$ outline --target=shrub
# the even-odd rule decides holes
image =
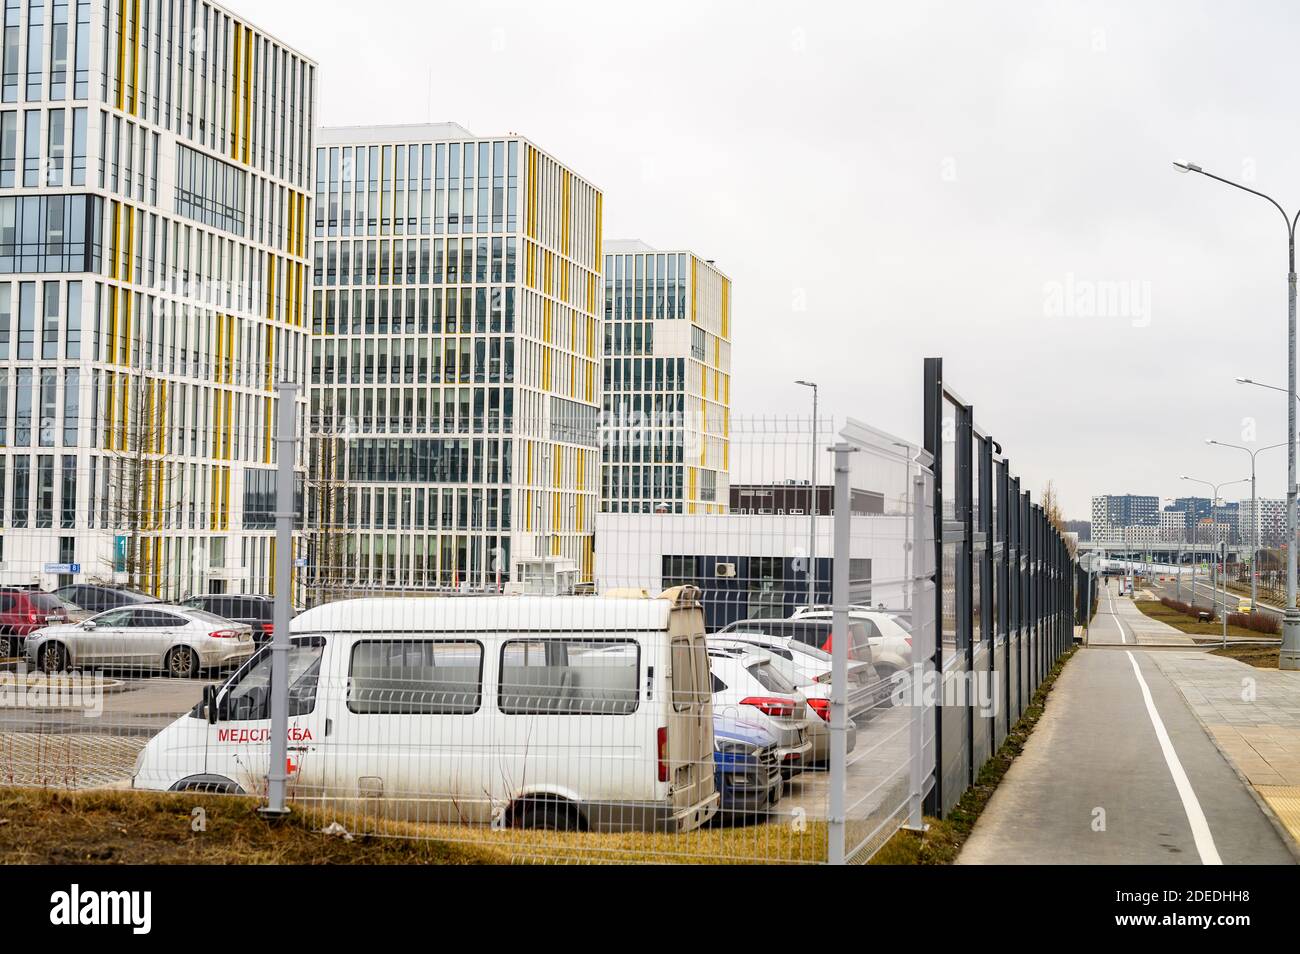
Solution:
[[[1228,618],[1229,625],[1237,626],[1268,635],[1277,635],[1280,631],[1280,621],[1278,617],[1269,614],[1259,613],[1231,613]]]

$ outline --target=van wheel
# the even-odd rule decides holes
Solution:
[[[193,678],[199,675],[199,660],[196,653],[188,647],[180,646],[171,650],[166,657],[166,666],[167,674],[174,678]]]
[[[561,831],[581,831],[585,829],[580,813],[570,803],[554,800],[534,799],[524,801],[517,804],[511,814],[511,826],[516,828]]]
[[[0,638],[0,658],[18,658],[21,654],[21,645],[20,640],[15,634]]]
[[[38,660],[38,668],[45,673],[63,672],[67,667],[67,650],[60,642],[50,641],[41,646]]]

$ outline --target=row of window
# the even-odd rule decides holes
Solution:
[[[101,219],[102,200],[96,195],[26,195],[22,196],[0,196],[0,274],[26,273],[99,272],[102,260]]]
[[[76,522],[77,502],[77,459],[75,455],[59,455],[56,471],[56,456],[52,454],[18,454],[8,457],[0,454],[0,526],[5,525],[4,501],[9,500],[8,527],[48,529],[57,526],[63,528],[73,528]],[[11,471],[9,479],[10,495],[6,498],[6,463]]]
[[[88,140],[86,108],[59,109],[31,109],[23,111],[9,110],[0,112],[0,188],[14,188],[20,181],[23,188],[77,186],[86,185]],[[21,153],[19,139],[20,117],[22,133]],[[45,131],[42,135],[42,117],[45,121]],[[21,180],[18,174],[21,155]]]
[[[77,359],[81,357],[83,310],[81,281],[12,282],[0,281],[0,360],[13,358],[19,361]],[[3,199],[0,199],[0,218],[3,218]],[[4,412],[0,400],[0,416]]]
[[[499,591],[500,585],[510,579],[511,539],[510,535],[476,534],[471,530],[466,533],[447,531],[426,535],[371,533],[350,531],[340,534],[316,532],[307,536],[308,566],[304,573],[304,584],[331,588],[353,586],[366,590],[378,587],[413,589],[469,587]]]
[[[373,433],[433,433],[454,434],[513,433],[516,425],[514,388],[501,388],[338,388],[313,388],[310,399],[309,432],[314,435],[351,437]]]
[[[178,214],[218,229],[240,235],[244,235],[244,195],[247,177],[242,169],[182,145],[178,147],[175,192],[175,207]]]
[[[434,290],[426,288],[389,291],[313,292],[313,333],[319,335],[363,335],[465,333],[512,333],[515,329],[516,290],[512,287],[471,288],[463,287],[458,289]]]
[[[104,4],[100,97],[104,102],[181,135],[212,150],[294,184],[298,189],[309,189],[315,68],[295,53],[241,24],[224,11],[200,0],[141,0],[136,4]]]
[[[604,256],[605,305],[605,320],[686,319],[690,317],[688,297],[691,277],[689,255],[682,253],[637,253]]]
[[[79,443],[80,410],[82,401],[80,369],[74,368],[37,370],[22,368],[12,371],[0,367],[0,446],[31,447],[54,447],[58,443],[65,447],[76,447]],[[11,395],[13,404],[11,430],[9,410]]]
[[[46,40],[46,0],[4,0],[3,55],[0,65],[0,99],[7,103],[18,102],[20,92],[26,101],[67,99],[70,90],[73,99],[85,99],[89,96],[90,22],[90,0],[76,0],[74,20],[71,0],[52,0]],[[49,50],[48,69],[45,62],[45,51]],[[23,19],[24,5],[28,16]]]
[[[316,236],[430,234],[517,231],[518,210],[519,143],[515,141],[429,143],[405,145],[349,145],[316,148]]]
[[[514,283],[517,276],[516,238],[484,237],[476,239],[454,239],[319,241],[314,242],[314,282],[316,286],[336,286],[427,284]]]
[[[351,487],[325,491],[308,500],[308,526],[329,526],[335,528],[360,529],[445,530],[508,531],[512,528],[511,491],[505,488],[361,488]]]

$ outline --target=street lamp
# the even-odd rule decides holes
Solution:
[[[1251,520],[1252,524],[1251,543],[1251,600],[1252,612],[1257,612],[1257,564],[1259,545],[1259,516],[1256,491],[1256,456],[1260,451],[1286,446],[1288,442],[1281,442],[1252,450],[1247,447],[1206,438],[1206,444],[1241,450],[1249,454],[1251,461]]]
[[[1297,509],[1296,451],[1294,441],[1296,430],[1297,367],[1296,358],[1296,308],[1297,280],[1295,258],[1295,234],[1300,212],[1292,217],[1270,196],[1225,178],[1215,175],[1188,161],[1174,164],[1181,172],[1194,172],[1264,199],[1276,208],[1283,217],[1288,237],[1288,392],[1292,399],[1288,403],[1288,443],[1287,520],[1288,539],[1287,558],[1287,602],[1283,621],[1279,668],[1286,670],[1300,669],[1300,609],[1296,606],[1297,586]]]
[[[1229,486],[1235,483],[1245,482],[1251,478],[1244,478],[1215,483],[1186,475],[1180,475],[1180,479],[1213,487],[1213,496],[1211,500],[1211,517],[1213,517],[1213,509],[1217,504],[1219,497],[1219,489],[1224,486]],[[1196,571],[1196,547],[1194,541],[1193,548],[1193,570],[1191,586],[1192,604],[1195,607],[1196,599],[1195,583]],[[1193,505],[1193,515],[1194,533],[1196,528],[1195,510]],[[1213,584],[1211,584],[1212,596],[1211,606],[1213,606]],[[1226,551],[1224,555],[1225,571],[1226,569]],[[1226,583],[1224,588],[1226,608]]]
[[[816,606],[816,570],[815,566],[816,540],[816,520],[818,512],[817,462],[818,458],[817,441],[818,385],[814,382],[798,379],[795,384],[810,388],[813,394],[812,415],[811,461],[812,481],[811,488],[809,544],[808,555],[808,604],[810,609]]]

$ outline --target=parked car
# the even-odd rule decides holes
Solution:
[[[739,644],[765,650],[789,664],[787,676],[798,688],[807,681],[830,685],[832,658],[830,654],[818,647],[806,644],[795,638],[737,629],[728,630],[708,638],[711,645]],[[890,684],[881,678],[869,658],[864,660],[850,658],[847,671],[849,714],[852,719],[868,717],[889,697]]]
[[[688,831],[706,823],[717,810],[711,694],[699,589],[679,586],[651,599],[549,596],[428,597],[342,600],[310,608],[294,619],[289,660],[291,783],[295,796],[412,819],[566,829]],[[264,785],[270,756],[269,681],[272,647],[268,645],[193,710],[161,731],[143,748],[132,779],[138,789],[256,792]]]
[[[721,649],[737,655],[760,654],[766,657],[768,661],[804,699],[816,719],[807,719],[807,735],[812,747],[805,763],[814,766],[824,766],[830,756],[830,732],[829,728],[831,683],[808,678],[798,672],[792,661],[774,652],[742,642],[728,640],[724,637],[711,637],[709,641],[710,650]],[[847,751],[852,751],[856,744],[857,727],[850,714],[846,727]]]
[[[32,633],[50,624],[67,623],[70,618],[71,608],[54,594],[32,589],[6,588],[0,590],[0,659],[23,656],[26,641]]]
[[[714,820],[721,823],[741,821],[768,811],[778,803],[783,791],[783,778],[776,752],[777,746],[774,738],[759,725],[737,719],[714,716],[714,784],[720,796],[719,810]]]
[[[109,609],[146,603],[159,602],[156,598],[133,588],[94,584],[73,584],[55,590],[54,594],[64,601],[91,614],[99,613]]]
[[[255,594],[202,594],[185,599],[180,605],[204,610],[227,619],[250,626],[256,643],[261,644],[273,636],[274,597]],[[297,612],[291,609],[291,620]]]
[[[255,650],[250,627],[195,609],[160,603],[115,608],[79,623],[48,626],[31,635],[27,641],[27,654],[32,663],[43,672],[56,672],[74,668],[115,668],[139,670],[162,670],[175,677],[197,677],[201,671],[245,662]]]
[[[892,681],[897,672],[909,673],[912,663],[912,636],[910,623],[885,611],[857,607],[849,609],[850,626],[859,625],[865,630],[866,639],[872,650],[872,660],[881,677],[887,681]],[[832,610],[823,607],[811,608],[800,608],[792,615],[791,620],[817,621],[829,627],[832,617]]]
[[[708,656],[711,674],[714,712],[731,719],[740,719],[758,724],[776,739],[778,759],[787,778],[799,773],[809,761],[812,748],[810,735],[820,720],[808,705],[805,698],[772,666],[770,657],[760,651],[737,655],[725,650],[709,649]]]

